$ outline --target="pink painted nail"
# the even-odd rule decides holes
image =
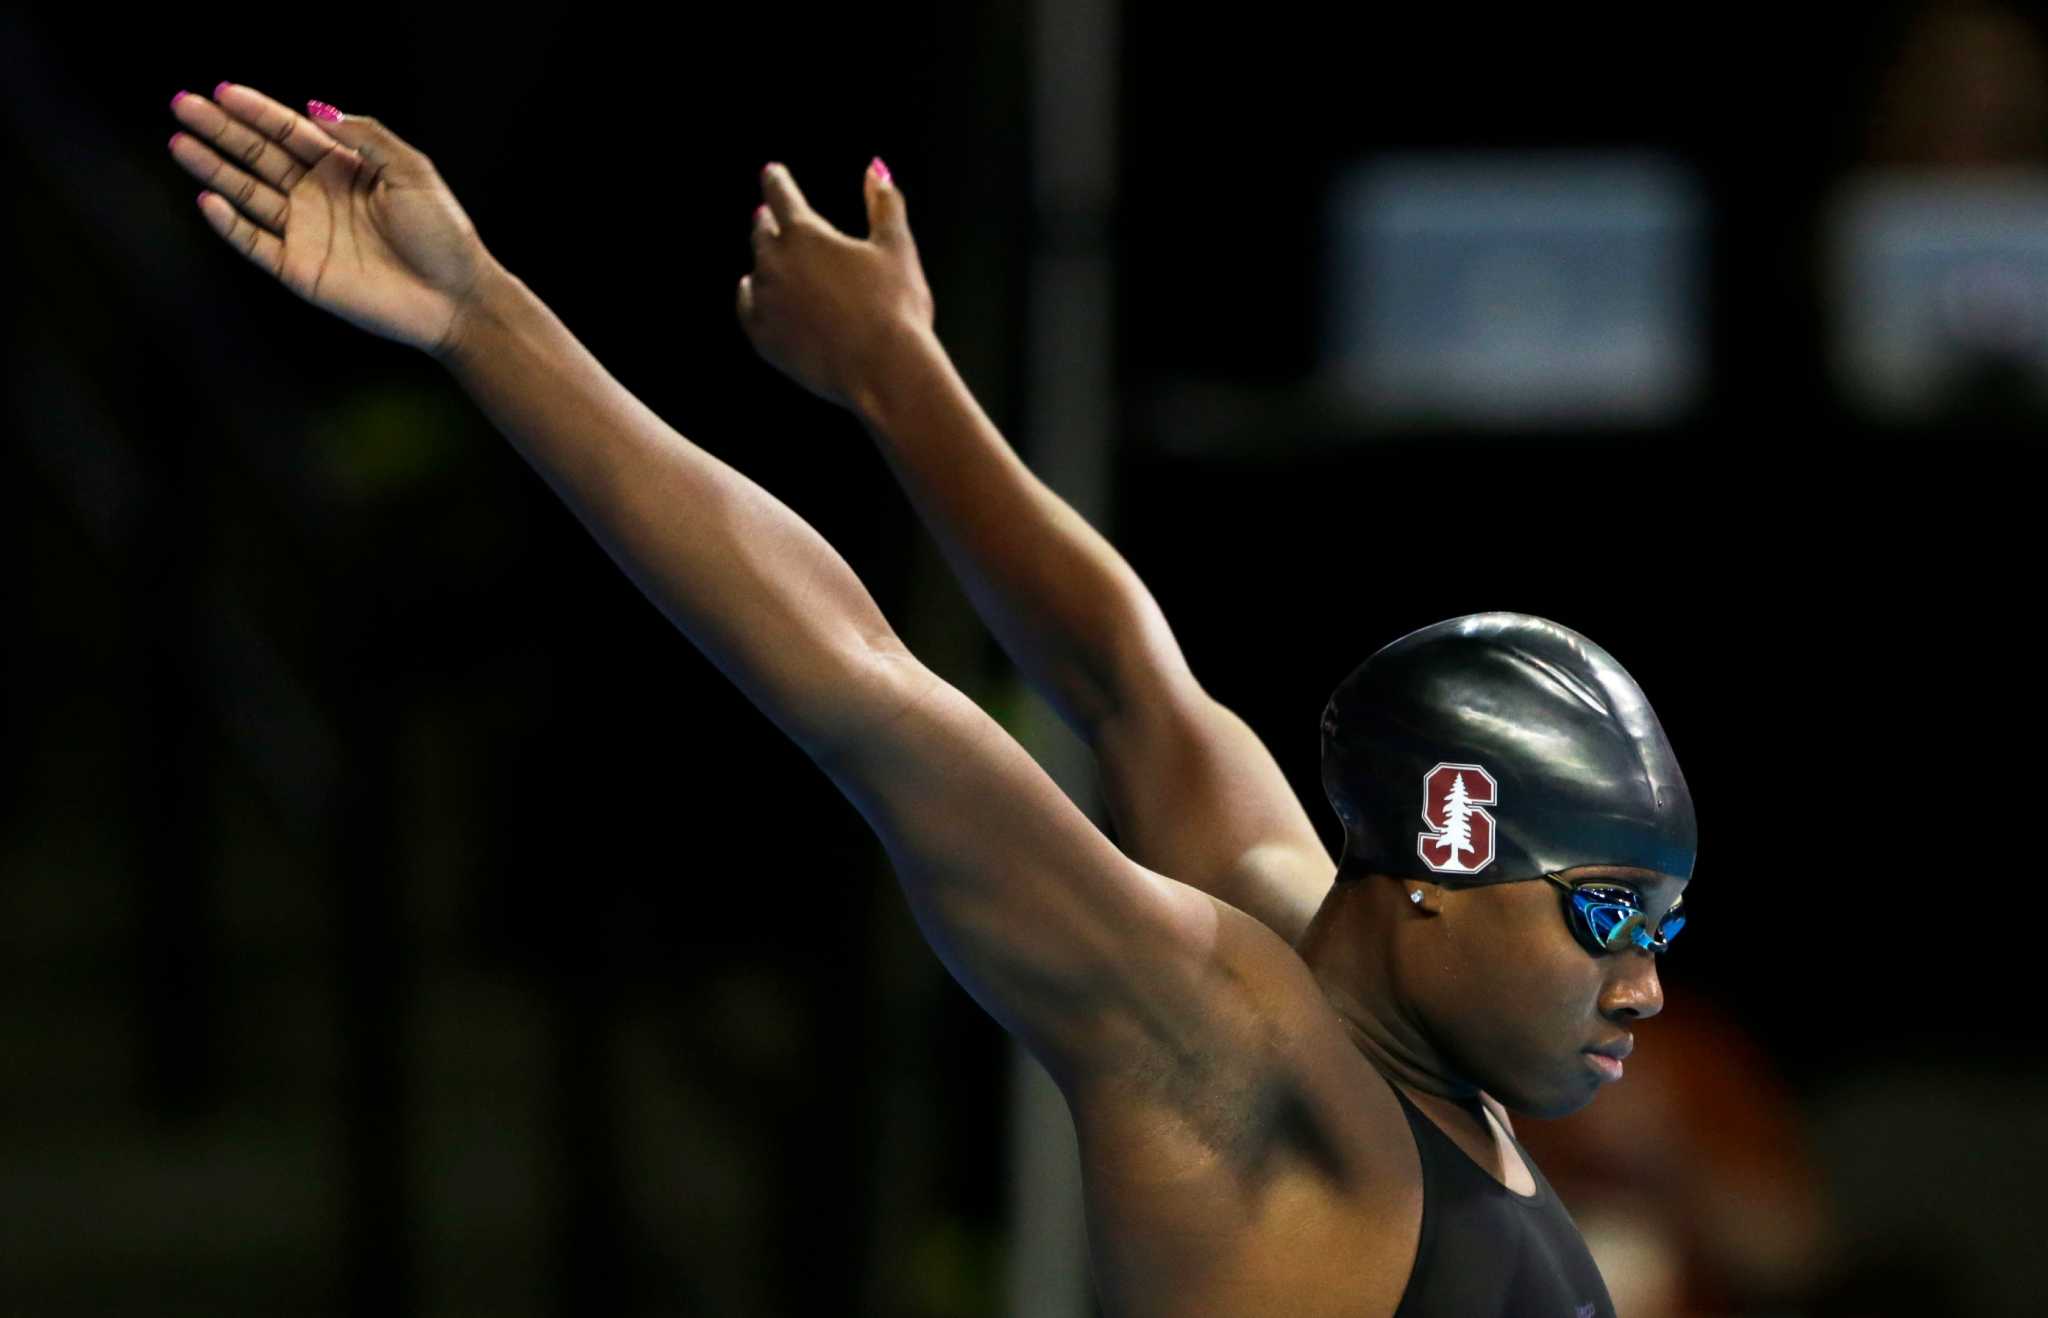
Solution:
[[[213,92],[213,98],[218,102],[224,90],[233,84],[223,79],[215,88]]]
[[[180,90],[171,98],[170,105],[174,108],[181,99],[190,94],[188,91]]]
[[[315,100],[309,100],[307,104],[308,112],[315,119],[323,122],[336,123],[341,122],[344,116],[337,108],[329,104]]]
[[[882,159],[878,156],[872,160],[870,168],[884,184],[891,182],[892,176],[888,168]]]
[[[174,148],[177,141],[182,134],[175,131],[169,138],[168,145]]]
[[[208,191],[201,191],[197,196],[198,203],[203,207],[203,203],[208,195]]]

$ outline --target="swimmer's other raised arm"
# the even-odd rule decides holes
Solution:
[[[750,335],[761,355],[806,388],[855,412],[868,428],[980,613],[1020,669],[1098,755],[1105,794],[1124,849],[1141,864],[1231,902],[1293,943],[1328,891],[1335,867],[1270,751],[1240,716],[1210,696],[1193,675],[1155,598],[1119,552],[1024,463],[974,399],[933,330],[934,306],[909,229],[902,192],[871,167],[863,180],[872,236],[862,241],[841,233],[810,209],[787,170],[773,165],[762,176],[769,205],[757,213]]]
[[[305,299],[381,336],[419,348],[442,362],[651,600],[841,787],[887,847],[920,926],[957,979],[1069,1087],[1147,1065],[1148,1059],[1207,1055],[1229,1022],[1246,1020],[1245,956],[1261,957],[1295,976],[1298,999],[1313,992],[1282,946],[1200,893],[1144,869],[1116,850],[996,722],[909,655],[850,568],[812,528],[766,491],[667,426],[612,378],[532,291],[493,260],[428,159],[371,119],[317,125],[247,87],[220,88],[220,104],[188,95],[173,110],[194,135],[171,146],[179,161],[212,188],[200,204],[217,234]]]

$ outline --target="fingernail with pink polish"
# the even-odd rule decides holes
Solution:
[[[170,105],[175,108],[181,99],[190,94],[188,91],[180,90],[171,98]]]
[[[341,122],[344,116],[337,108],[329,104],[315,100],[309,100],[307,104],[308,113],[314,118],[322,122],[336,123]]]
[[[224,80],[217,84],[213,92],[213,97],[217,102],[221,97],[222,91],[232,85],[229,81]]]
[[[878,156],[872,160],[870,168],[883,183],[889,183],[893,177],[882,159]]]

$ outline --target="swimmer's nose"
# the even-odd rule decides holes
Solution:
[[[1613,1021],[1638,1020],[1655,1016],[1662,1010],[1664,999],[1656,967],[1656,957],[1645,949],[1631,949],[1610,957],[1616,966],[1602,992],[1600,1007],[1602,1015]]]

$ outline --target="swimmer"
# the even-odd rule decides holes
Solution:
[[[1324,782],[1346,826],[1346,855],[1309,906],[1313,836],[1255,737],[1193,699],[1183,663],[1155,680],[1180,696],[1140,715],[1121,679],[1170,653],[1163,623],[1145,616],[1110,664],[1074,649],[1054,655],[1067,691],[1090,689],[1098,748],[1123,735],[1128,763],[1157,765],[1161,783],[1127,798],[1129,855],[1105,838],[997,723],[910,654],[841,557],[785,504],[663,423],[604,369],[530,287],[495,259],[427,157],[378,121],[311,102],[303,115],[251,87],[174,97],[173,158],[202,182],[201,215],[233,250],[314,306],[440,362],[657,607],[846,794],[886,848],[917,924],[950,972],[1056,1079],[1077,1125],[1097,1285],[1111,1314],[1612,1314],[1605,1287],[1563,1209],[1515,1140],[1502,1103],[1545,1116],[1576,1110],[1619,1073],[1632,1025],[1662,1005],[1653,959],[1682,919],[1678,896],[1691,875],[1691,803],[1653,714],[1626,673],[1589,640],[1547,621],[1506,613],[1459,618],[1394,641],[1340,685],[1324,715]],[[834,342],[832,310],[785,296],[809,286],[779,254],[804,244],[915,261],[900,208],[861,244],[826,231],[780,166],[767,167],[754,270],[736,289],[737,313],[757,347],[796,377],[861,396],[890,353],[874,339]],[[931,435],[944,431],[948,396],[915,391],[897,404]],[[1137,596],[1106,591],[1094,606],[1111,611]]]

